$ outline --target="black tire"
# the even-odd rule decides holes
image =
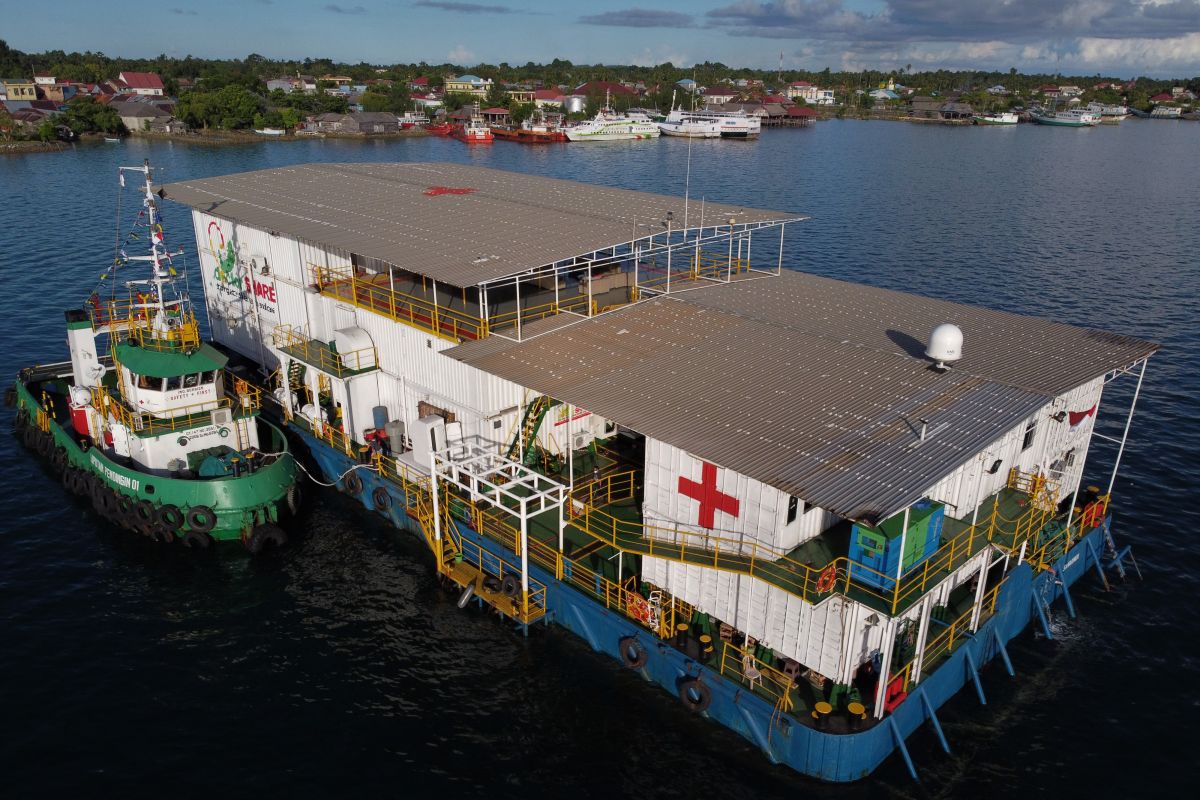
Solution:
[[[212,508],[205,506],[196,506],[189,509],[186,515],[186,522],[190,531],[202,534],[207,534],[216,527],[217,521],[217,516]]]
[[[39,432],[38,438],[35,446],[36,452],[44,458],[48,458],[51,454],[54,443],[53,437],[49,432]]]
[[[170,530],[161,523],[154,523],[149,529],[147,535],[151,540],[161,544],[173,544],[176,538],[174,531]]]
[[[290,514],[294,516],[298,514],[302,501],[302,495],[299,485],[293,484],[288,490],[286,497],[286,505]]]
[[[501,589],[502,593],[511,598],[517,598],[521,586],[519,578],[515,575],[510,573],[504,576],[501,583]]]
[[[77,477],[77,470],[73,467],[68,466],[64,468],[61,474],[60,479],[63,486],[68,492],[75,493],[75,484]]]
[[[182,511],[176,506],[172,504],[164,504],[157,510],[156,521],[167,528],[172,532],[178,531],[184,522],[184,516]]]
[[[25,428],[22,434],[22,442],[26,448],[32,451],[36,451],[37,443],[40,433],[35,426],[30,426]]]
[[[684,707],[695,713],[704,712],[711,704],[712,698],[710,689],[698,678],[687,678],[678,684],[678,696]]]
[[[371,497],[375,510],[380,512],[386,514],[390,511],[392,504],[392,499],[390,494],[384,486],[378,486],[373,491]]]
[[[206,532],[195,530],[189,530],[180,537],[182,544],[189,549],[200,550],[208,550],[213,546],[214,542],[211,536]]]
[[[274,547],[283,547],[287,542],[287,533],[277,526],[269,523],[255,528],[244,541],[244,545],[249,552],[256,555]]]
[[[634,636],[623,637],[619,642],[619,650],[623,663],[628,667],[635,670],[644,668],[648,661],[649,653]]]
[[[16,413],[15,425],[18,430],[22,431],[29,425],[30,417],[30,413],[26,407],[21,406]]]
[[[351,471],[344,475],[341,482],[343,491],[348,495],[356,497],[361,494],[363,487],[362,479],[358,476],[356,471]]]
[[[134,504],[132,517],[136,524],[136,529],[148,536],[151,528],[155,522],[157,517],[157,510],[152,502],[148,500],[143,499]]]
[[[68,463],[68,456],[65,448],[60,445],[53,448],[49,457],[51,466],[57,471],[63,471]]]

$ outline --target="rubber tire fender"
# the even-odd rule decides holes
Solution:
[[[182,534],[180,538],[183,545],[188,549],[201,550],[208,550],[213,546],[214,542],[211,536],[206,532],[195,530],[189,530]]]
[[[157,516],[157,510],[154,504],[150,500],[143,499],[134,504],[133,511],[133,516],[137,524],[137,529],[149,536],[151,527],[156,522]]]
[[[711,704],[712,698],[710,689],[698,678],[686,678],[678,684],[678,696],[684,707],[695,713],[700,713],[706,710]]]
[[[354,497],[360,495],[363,489],[363,484],[361,478],[356,474],[356,470],[352,470],[344,475],[341,481],[343,492]]]
[[[217,526],[217,516],[214,510],[208,506],[200,505],[189,508],[186,514],[186,523],[190,531],[206,535]]]
[[[182,511],[176,506],[172,504],[165,504],[158,508],[156,515],[156,521],[166,527],[173,533],[181,528],[184,521],[184,516]]]
[[[645,667],[648,662],[649,654],[645,647],[633,636],[628,636],[620,639],[618,645],[623,664],[632,669],[639,670]]]
[[[160,522],[156,522],[148,528],[148,537],[153,541],[163,544],[172,544],[175,540],[175,533]]]
[[[288,537],[284,530],[275,525],[268,523],[255,528],[244,541],[244,545],[249,552],[256,555],[262,552],[270,546],[281,547],[287,543]]]
[[[501,589],[502,593],[511,598],[517,598],[520,587],[520,580],[515,574],[509,573],[504,576],[501,582]]]
[[[391,509],[392,503],[392,499],[390,494],[384,486],[378,486],[373,491],[371,496],[372,502],[376,510],[386,514]]]

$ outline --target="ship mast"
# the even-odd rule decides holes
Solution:
[[[170,258],[184,253],[182,248],[174,252],[168,252],[164,243],[164,237],[157,213],[157,199],[153,190],[153,178],[149,160],[145,159],[141,166],[131,167],[118,167],[123,177],[124,172],[138,172],[143,174],[143,206],[147,215],[149,235],[149,256],[127,256],[128,261],[149,261],[152,269],[149,280],[130,281],[127,285],[145,284],[152,288],[147,302],[139,303],[134,307],[146,314],[148,330],[160,334],[165,338],[171,329],[171,318],[167,313],[168,307],[175,307],[182,313],[186,297],[177,295],[169,301],[165,297],[164,287],[175,284],[170,264]],[[183,320],[176,320],[177,324]]]

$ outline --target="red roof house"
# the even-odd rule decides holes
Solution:
[[[164,94],[164,85],[160,77],[154,73],[130,72],[120,72],[117,79],[123,89],[130,93],[142,95],[156,95],[160,96]]]

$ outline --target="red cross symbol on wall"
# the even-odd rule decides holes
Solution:
[[[740,503],[737,497],[720,492],[717,486],[717,466],[704,461],[701,482],[697,482],[683,476],[679,478],[678,490],[680,494],[699,501],[700,507],[698,523],[701,527],[713,529],[715,520],[715,512],[719,510],[735,518],[739,516]]]

